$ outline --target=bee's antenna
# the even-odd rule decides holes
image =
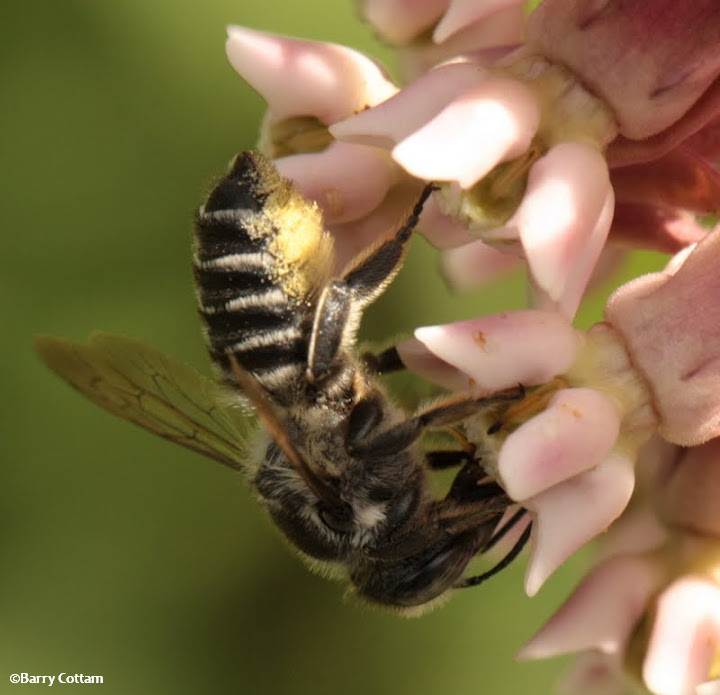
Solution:
[[[454,585],[454,588],[462,589],[477,586],[501,571],[506,567],[520,554],[530,537],[532,524],[529,524],[510,551],[494,567],[482,574],[466,578]]]
[[[339,507],[343,504],[333,489],[316,475],[292,443],[287,433],[287,429],[283,424],[257,382],[248,372],[241,367],[233,353],[228,350],[227,354],[234,375],[242,391],[249,399],[256,410],[258,417],[276,443],[287,457],[293,467],[317,497],[325,501],[333,508]]]
[[[484,553],[489,551],[509,533],[516,525],[520,520],[524,518],[527,513],[527,509],[521,508],[496,531],[482,548],[480,552]]]

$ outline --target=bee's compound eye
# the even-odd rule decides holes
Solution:
[[[318,515],[323,524],[333,531],[340,534],[344,534],[352,532],[355,526],[353,510],[349,505],[335,506],[330,506],[321,502],[317,506]]]

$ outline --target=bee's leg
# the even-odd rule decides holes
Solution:
[[[476,586],[498,573],[506,567],[518,556],[525,546],[530,537],[532,524],[529,524],[523,532],[518,540],[502,560],[489,570],[479,575],[468,577],[456,584],[454,588],[467,588]]]
[[[351,448],[368,437],[371,432],[382,422],[383,416],[383,400],[376,394],[370,394],[356,402],[348,417],[348,421],[346,435],[346,445]]]
[[[396,347],[392,346],[377,354],[369,352],[363,353],[361,357],[369,372],[379,375],[405,370],[405,366],[401,359]]]
[[[436,428],[455,423],[477,413],[480,408],[521,399],[525,396],[525,387],[519,386],[498,392],[489,396],[457,398],[438,404],[426,411],[374,436],[366,441],[354,443],[349,449],[351,454],[366,456],[376,454],[381,455],[397,453],[407,448],[416,441],[426,428]]]
[[[482,548],[480,552],[484,553],[490,550],[508,534],[527,514],[527,509],[521,508],[498,529],[496,531]]]
[[[443,470],[463,464],[474,459],[473,453],[461,450],[438,450],[425,453],[427,465],[434,470]]]
[[[323,290],[318,303],[310,336],[306,376],[309,382],[317,382],[329,373],[339,350],[344,342],[351,342],[360,319],[359,311],[355,309],[351,290],[340,279],[332,282]]]
[[[353,341],[359,324],[361,312],[382,293],[398,271],[405,253],[407,243],[419,219],[423,206],[435,187],[429,184],[423,190],[411,213],[396,234],[358,257],[342,277],[331,282],[322,293],[316,311],[309,344],[307,377],[310,382],[319,381],[330,372],[332,365],[341,346],[349,344]]]
[[[487,475],[477,460],[473,460],[465,463],[457,473],[445,498],[446,501],[453,501],[463,505],[483,503],[491,499],[507,501],[507,496],[502,487],[494,480]]]

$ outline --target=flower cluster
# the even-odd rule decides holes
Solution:
[[[307,197],[316,200],[336,241],[338,267],[386,234],[428,180],[438,185],[420,220],[420,231],[441,251],[447,280],[461,288],[487,282],[509,266],[526,265],[532,308],[422,329],[397,348],[406,367],[451,390],[492,391],[523,383],[531,395],[507,415],[499,430],[480,416],[467,425],[468,436],[487,451],[487,468],[514,500],[531,512],[533,522],[526,591],[534,595],[554,570],[585,543],[608,529],[600,562],[551,621],[522,650],[528,659],[572,651],[587,651],[563,686],[567,692],[630,693],[629,675],[656,695],[720,692],[711,682],[720,648],[720,519],[714,503],[720,486],[720,262],[720,229],[707,222],[720,208],[720,10],[717,0],[544,0],[531,10],[522,0],[364,0],[363,15],[382,39],[396,46],[406,85],[395,85],[377,63],[349,48],[231,27],[226,49],[231,64],[268,102],[258,144]],[[606,305],[604,321],[583,332],[571,324],[591,280],[624,252],[635,247],[673,254],[665,269],[618,287]]]

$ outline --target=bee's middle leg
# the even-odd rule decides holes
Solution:
[[[400,357],[399,353],[395,345],[388,348],[378,353],[366,352],[362,354],[361,358],[368,370],[377,375],[381,375],[401,371],[406,368]]]
[[[434,470],[443,470],[457,466],[462,465],[474,460],[474,455],[470,452],[459,450],[437,450],[435,451],[430,451],[425,454],[426,461],[429,467]]]

